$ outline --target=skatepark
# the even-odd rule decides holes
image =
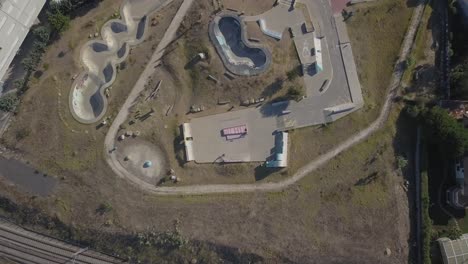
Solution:
[[[256,21],[264,34],[276,39],[281,39],[288,29],[292,35],[296,50],[302,66],[303,78],[306,95],[299,101],[291,100],[264,104],[260,103],[253,108],[194,118],[183,125],[187,161],[194,161],[198,163],[252,162],[265,161],[269,164],[278,164],[277,155],[283,145],[288,145],[287,136],[277,137],[290,130],[332,122],[357,110],[363,106],[363,99],[347,31],[341,16],[335,17],[336,34],[324,35],[308,1],[303,1],[312,20],[313,28],[308,28],[303,12],[287,1],[280,1],[271,10],[259,15],[247,17],[238,16],[237,20],[239,24],[245,21]],[[235,139],[225,138],[221,132],[228,128],[240,126],[245,127],[246,131],[243,136]],[[232,65],[225,67],[235,75],[238,71],[231,71]],[[211,38],[215,46],[217,39]],[[283,168],[288,163],[281,162]],[[232,13],[229,17],[236,17]],[[284,138],[280,142],[277,138]],[[206,149],[207,144],[212,147]]]
[[[80,55],[81,63],[84,69],[74,81],[70,94],[70,110],[74,118],[78,121],[87,124],[98,122],[105,115],[107,108],[107,99],[105,94],[105,90],[110,87],[116,78],[117,70],[117,65],[124,61],[127,57],[131,47],[140,43],[144,40],[148,24],[147,16],[171,1],[169,0],[125,0],[122,5],[120,11],[121,19],[112,19],[106,22],[103,26],[100,34],[103,40],[92,40],[88,42],[81,48]]]

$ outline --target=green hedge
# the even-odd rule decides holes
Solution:
[[[429,215],[429,209],[430,203],[428,185],[428,176],[426,171],[421,173],[421,190],[422,212],[422,244],[423,264],[431,264],[431,257],[430,250],[431,252],[432,229],[432,220]]]

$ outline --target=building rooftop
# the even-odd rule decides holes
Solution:
[[[468,101],[452,100],[441,100],[439,103],[440,107],[446,109],[452,117],[458,120],[459,120],[463,119],[466,114],[467,116],[468,108]]]
[[[3,80],[12,61],[38,15],[44,5],[46,0],[0,0],[0,36],[2,36],[0,39],[0,82]]]
[[[442,238],[438,239],[444,263],[445,264],[460,264],[468,262],[468,234],[463,234],[462,237],[456,240],[452,240],[448,238]]]

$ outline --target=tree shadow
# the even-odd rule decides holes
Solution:
[[[413,8],[419,5],[421,1],[419,0],[407,0],[406,5],[407,7],[412,8]]]
[[[408,191],[406,191],[406,197],[408,201],[409,211],[411,223],[410,224],[410,232],[408,244],[416,243],[417,228],[416,199],[415,187],[416,182],[415,175],[415,154],[417,131],[416,133],[417,126],[417,122],[406,113],[406,111],[401,111],[396,122],[396,133],[392,143],[395,154],[396,157],[401,156],[407,158],[407,166],[401,169],[403,176],[403,180],[409,183]],[[416,258],[418,249],[415,247],[410,247],[410,250],[408,258],[409,262],[413,262]],[[395,170],[398,169],[397,164],[394,164]]]
[[[265,87],[261,94],[261,97],[267,97],[269,98],[276,94],[279,90],[280,91],[284,83],[284,80],[280,78],[276,78],[274,82],[270,84]]]
[[[362,186],[367,185],[373,182],[378,178],[380,172],[376,171],[363,178],[360,179],[353,185],[358,186]]]
[[[186,163],[186,159],[184,157],[185,148],[184,141],[182,125],[177,128],[177,132],[176,135],[178,135],[174,137],[173,144],[175,155],[175,157],[179,165],[179,166],[183,167]]]
[[[290,99],[289,101],[287,97],[279,97],[281,98],[277,98],[274,102],[262,105],[260,108],[260,113],[261,113],[263,117],[267,117],[278,116],[285,114],[284,111],[286,111],[290,103]]]
[[[90,11],[98,7],[102,0],[89,0],[87,1],[81,1],[82,4],[75,8],[70,12],[70,18],[73,19],[77,17],[81,17],[85,15]]]
[[[185,70],[189,69],[195,66],[198,62],[202,61],[202,58],[198,55],[197,55],[191,59],[190,60],[184,67]]]

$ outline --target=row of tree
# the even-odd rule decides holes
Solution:
[[[462,157],[468,148],[468,130],[464,128],[463,124],[459,122],[451,116],[449,115],[448,111],[437,106],[429,109],[425,108],[420,111],[421,120],[425,127],[426,135],[427,139],[432,143],[435,144],[444,156],[450,159],[456,159]]]

